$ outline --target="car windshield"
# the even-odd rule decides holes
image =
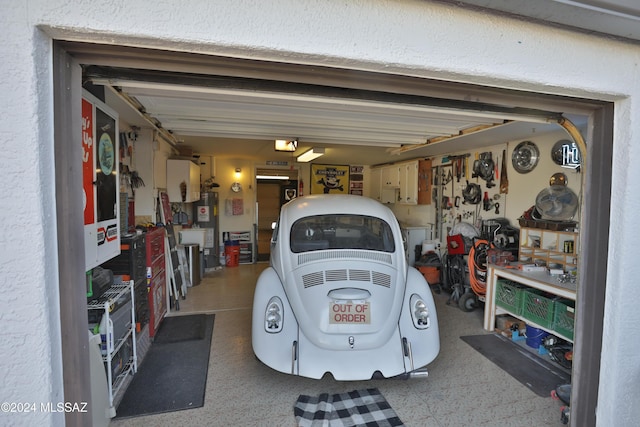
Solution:
[[[370,216],[350,214],[341,214],[339,215],[322,215],[306,217],[295,222],[291,228],[290,245],[292,252],[297,253],[317,250],[336,249],[354,249],[371,250],[387,252],[395,252],[395,246],[391,227],[383,220]]]

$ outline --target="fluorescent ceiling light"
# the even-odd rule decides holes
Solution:
[[[273,180],[288,180],[289,178],[289,176],[285,176],[269,175],[256,175],[256,179]]]
[[[309,162],[325,154],[325,149],[323,148],[312,148],[306,152],[301,155],[297,157],[297,161],[300,162]]]
[[[298,141],[294,139],[295,140],[290,140],[278,139],[274,141],[276,142],[274,147],[276,151],[294,152],[297,148]]]

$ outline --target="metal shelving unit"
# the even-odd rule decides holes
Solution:
[[[105,323],[107,328],[106,335],[106,342],[102,343],[106,346],[106,354],[103,353],[103,360],[106,368],[109,402],[110,417],[115,417],[116,413],[115,407],[116,403],[116,397],[126,383],[127,377],[137,372],[137,355],[136,346],[135,327],[134,280],[121,283],[117,283],[112,286],[98,299],[88,304],[87,308],[90,310],[99,310],[104,311],[103,316],[106,316]],[[114,337],[114,330],[113,323],[110,316],[118,307],[119,302],[126,298],[128,292],[131,300],[131,325],[121,337]],[[131,355],[127,361],[125,361],[122,369],[114,379],[113,375],[112,364],[114,358],[122,347],[129,339],[131,342],[132,350]]]

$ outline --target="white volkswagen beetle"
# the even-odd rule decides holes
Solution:
[[[440,344],[435,304],[428,283],[416,269],[408,267],[399,225],[390,209],[376,201],[365,197],[345,195],[312,195],[295,199],[283,206],[272,239],[270,266],[261,273],[256,286],[253,305],[252,342],[254,353],[266,365],[280,372],[318,379],[328,372],[337,380],[363,380],[381,376],[388,377],[415,373],[426,374],[424,367],[438,356]]]

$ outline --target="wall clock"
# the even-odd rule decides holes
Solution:
[[[242,187],[240,183],[238,182],[233,182],[231,186],[231,190],[236,193],[241,191]]]
[[[527,173],[533,170],[537,165],[539,158],[539,149],[532,141],[523,141],[516,146],[512,154],[512,163],[515,170],[519,173]]]

